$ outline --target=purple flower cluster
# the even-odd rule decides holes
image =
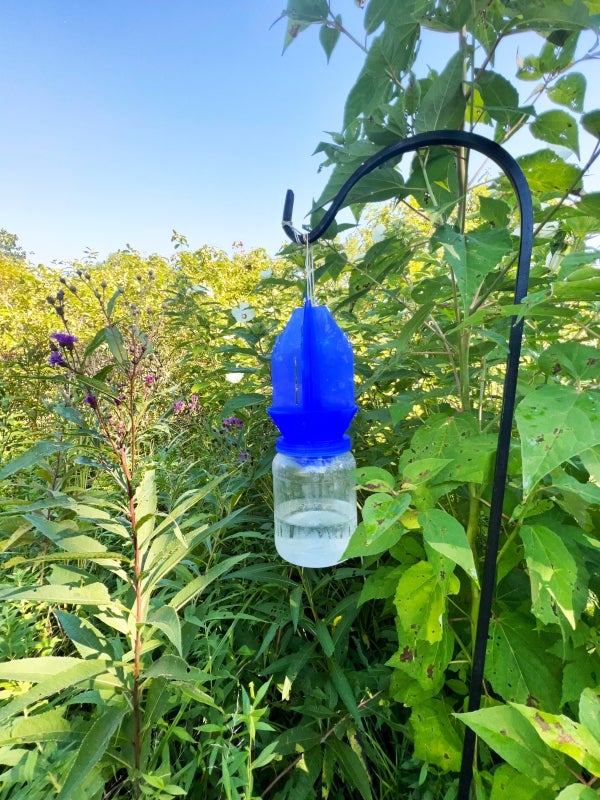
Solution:
[[[50,338],[55,340],[59,346],[68,350],[74,350],[74,343],[78,341],[78,337],[68,333],[60,332],[55,333],[51,334]]]
[[[48,358],[48,365],[55,367],[59,367],[68,366],[62,355],[59,350],[53,350]]]
[[[184,400],[178,400],[173,403],[173,411],[177,416],[188,412],[192,413],[194,412],[202,412],[202,406],[198,404],[199,398],[198,394],[192,394],[187,402]]]
[[[241,419],[234,416],[234,417],[227,418],[222,421],[222,426],[230,431],[235,429],[240,430],[243,428],[243,422]]]

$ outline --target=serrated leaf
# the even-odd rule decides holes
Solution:
[[[552,790],[544,789],[524,774],[519,772],[507,764],[502,764],[493,772],[493,781],[490,800],[555,800],[555,795]]]
[[[460,770],[462,745],[460,737],[452,724],[450,715],[451,711],[442,700],[432,698],[421,703],[413,709],[410,720],[414,735],[414,756],[428,764],[433,764],[446,772]]]
[[[527,494],[547,474],[564,462],[600,443],[600,402],[597,392],[591,390],[582,392],[569,385],[547,384],[528,394],[518,406],[515,415],[520,436],[523,465],[523,489]]]
[[[9,724],[1,725],[0,730],[0,746],[9,746],[13,747],[17,744],[33,744],[38,745],[44,742],[51,742],[68,741],[79,737],[78,733],[73,732],[71,725],[68,721],[64,719],[65,706],[59,708],[55,708],[16,719]]]
[[[47,678],[58,674],[80,663],[81,659],[69,656],[40,656],[32,658],[16,659],[5,662],[0,662],[0,680],[20,681],[36,683]]]
[[[101,659],[95,660],[81,660],[63,670],[40,681],[32,688],[16,697],[0,709],[0,723],[42,700],[91,680],[93,678],[107,671],[110,661]]]
[[[525,556],[529,571],[532,591],[532,612],[544,624],[553,624],[559,621],[558,611],[560,610],[572,628],[576,628],[576,619],[574,611],[573,591],[577,581],[577,564],[560,537],[545,525],[524,525],[520,532],[525,551]]]
[[[481,228],[465,235],[458,232],[451,225],[445,225],[437,230],[431,244],[443,247],[445,256],[449,263],[455,276],[465,312],[468,313],[474,298],[485,277],[495,269],[512,249],[512,242],[508,230]]]
[[[440,129],[457,129],[461,127],[464,120],[466,101],[463,91],[463,74],[465,54],[460,50],[452,56],[444,69],[421,99],[420,106],[415,117],[415,132],[417,133]]]
[[[200,575],[178,591],[171,599],[169,603],[176,611],[179,611],[200,594],[213,582],[219,577],[231,570],[233,566],[248,557],[245,553],[227,558],[209,569],[204,575]]]
[[[35,587],[0,587],[0,601],[7,600],[15,601],[26,600],[33,602],[43,602],[56,605],[69,604],[88,606],[105,606],[110,607],[115,605],[112,601],[107,587],[101,583],[92,583],[82,586],[54,585],[49,584]]]
[[[429,562],[421,561],[408,568],[401,577],[397,586],[394,600],[401,626],[406,630],[410,630],[415,640],[423,639],[430,643],[441,642],[444,629],[444,617],[446,609],[446,594],[456,592],[458,588],[456,578],[453,583],[450,576],[440,577]]]
[[[182,649],[181,626],[177,612],[171,606],[162,606],[150,612],[147,619],[147,625],[159,628],[167,637],[176,649],[178,655],[182,657]]]
[[[110,743],[112,737],[127,712],[127,708],[113,708],[109,707],[91,723],[86,732],[60,791],[57,796],[57,800],[70,800],[80,794],[82,784],[89,775],[91,771],[104,755]]]
[[[545,149],[523,156],[517,160],[523,171],[533,193],[547,194],[551,196],[557,196],[576,186],[580,177],[580,172],[577,167],[564,161],[553,150]]]
[[[433,549],[464,569],[468,576],[478,583],[478,578],[472,551],[468,541],[466,533],[462,525],[442,509],[430,509],[418,514],[418,520],[423,530],[424,541]]]
[[[358,525],[351,538],[344,554],[345,558],[361,557],[368,555],[378,555],[388,550],[396,544],[404,534],[405,530],[399,520],[410,504],[410,495],[404,493],[395,497],[381,493],[375,493],[366,498],[363,508],[363,521]]]
[[[561,689],[559,678],[560,672],[557,660],[545,652],[543,635],[535,631],[532,618],[506,610],[499,609],[491,622],[485,666],[485,676],[496,693],[506,701],[529,702],[551,709],[556,709],[560,703]]]
[[[357,790],[360,794],[363,800],[372,800],[372,796],[369,777],[363,762],[353,750],[346,744],[338,739],[334,736],[329,736],[326,741],[326,747],[330,752],[339,768],[339,772],[344,782],[349,788]]]
[[[600,110],[594,110],[594,111],[587,113],[581,117],[581,124],[584,129],[593,136],[600,139]]]
[[[114,359],[115,363],[124,369],[127,369],[129,364],[128,352],[121,334],[119,330],[116,326],[110,325],[105,328],[105,340]]]
[[[600,694],[598,690],[586,686],[581,695],[579,705],[579,716],[580,722],[590,733],[596,740],[600,742]]]
[[[0,471],[0,480],[3,480],[23,469],[28,468],[38,463],[48,457],[67,450],[73,445],[66,443],[43,441],[37,443],[14,459],[5,464]]]
[[[526,775],[542,787],[557,789],[565,784],[569,779],[569,774],[562,763],[562,759],[541,740],[526,720],[511,706],[498,706],[456,715],[460,720],[474,731],[491,748],[516,770]]]
[[[584,75],[580,73],[570,73],[559,78],[547,91],[548,95],[553,102],[566,107],[574,112],[581,113],[583,110],[583,105],[587,83]]]
[[[583,726],[564,715],[551,714],[536,708],[518,704],[512,705],[531,724],[538,735],[552,749],[569,756],[579,764],[594,775],[600,778],[600,742]]]
[[[519,97],[516,89],[502,74],[487,70],[477,76],[477,84],[482,100],[484,108],[491,118],[503,125],[513,126],[521,117],[522,113],[519,109]]]
[[[399,580],[404,570],[404,567],[386,567],[382,566],[377,568],[373,574],[369,575],[362,588],[357,605],[359,606],[372,599],[385,599],[394,595]]]
[[[384,492],[387,490],[393,490],[395,486],[395,479],[393,475],[383,468],[377,467],[362,467],[355,470],[357,485],[370,491]]]
[[[576,783],[564,788],[556,797],[555,800],[598,800],[598,794],[588,786],[583,785],[580,783]]]
[[[330,25],[325,24],[321,26],[319,34],[319,39],[327,58],[328,63],[340,36],[340,30]],[[338,16],[337,21],[341,22],[341,20]]]
[[[142,676],[145,679],[150,678],[165,677],[175,681],[194,682],[192,683],[204,684],[212,678],[209,674],[194,666],[190,665],[181,657],[168,654],[162,656],[143,671]]]
[[[530,123],[530,129],[532,133],[536,138],[550,143],[565,146],[579,156],[579,142],[577,122],[571,115],[564,111],[558,110],[551,110],[540,114]]]

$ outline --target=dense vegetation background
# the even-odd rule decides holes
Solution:
[[[473,796],[481,800],[593,800],[600,775],[599,537],[600,507],[599,299],[600,194],[585,187],[600,153],[600,110],[593,108],[586,67],[597,57],[598,0],[372,0],[364,5],[364,32],[346,32],[341,16],[324,0],[291,0],[285,13],[286,45],[314,26],[329,57],[343,34],[365,49],[365,64],[347,100],[342,130],[318,146],[332,172],[312,220],[359,164],[383,146],[413,133],[439,128],[474,129],[511,148],[515,142],[534,196],[536,233],[520,383],[482,709],[465,714],[508,329],[511,318],[518,217],[510,186],[487,165],[453,149],[437,148],[373,172],[348,198],[349,210],[364,223],[346,239],[331,239],[315,248],[319,300],[330,305],[355,346],[359,413],[353,428],[362,520],[342,564],[332,570],[299,570],[274,555],[269,471],[276,432],[267,417],[270,351],[275,337],[302,296],[304,254],[291,246],[275,260],[239,245],[231,257],[207,247],[192,252],[178,232],[169,257],[121,250],[100,264],[91,258],[57,271],[28,263],[16,237],[3,230],[0,240],[1,385],[0,454],[2,554],[0,700],[0,798],[214,798],[241,799],[455,798],[465,724],[479,735]],[[419,61],[419,43],[433,32],[453,38],[457,51],[438,75]],[[516,75],[496,60],[504,45],[521,38]]]

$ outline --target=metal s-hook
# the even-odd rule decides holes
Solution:
[[[488,157],[500,166],[510,181],[518,199],[520,214],[520,242],[514,294],[514,305],[520,304],[527,293],[533,240],[533,210],[531,194],[527,181],[519,165],[500,145],[477,134],[455,130],[446,130],[419,134],[386,147],[363,163],[343,185],[320,221],[310,232],[302,233],[294,229],[292,222],[294,195],[290,189],[286,194],[282,225],[287,236],[295,243],[305,245],[317,241],[332,223],[346,196],[359,180],[387,161],[421,148],[437,145],[446,145],[473,149]],[[480,601],[473,653],[473,662],[468,711],[479,710],[483,689],[485,660],[496,577],[496,563],[498,552],[507,475],[510,443],[516,396],[517,381],[524,321],[522,316],[512,317],[508,338],[508,351],[492,489],[486,548],[481,583]],[[468,800],[473,776],[476,736],[472,728],[466,728],[459,779],[458,800]]]

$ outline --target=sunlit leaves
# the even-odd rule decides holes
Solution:
[[[577,155],[579,155],[579,142],[577,122],[570,114],[560,110],[551,110],[538,115],[533,121],[530,126],[530,130],[536,138],[549,142],[553,144],[562,145],[570,149]]]
[[[551,470],[600,442],[600,401],[595,392],[581,392],[571,386],[554,384],[548,384],[527,395],[517,407],[516,418],[520,434],[523,462],[523,488],[527,493]]]
[[[466,105],[466,99],[463,92],[464,53],[458,51],[451,58],[445,68],[422,97],[420,105],[415,118],[415,133],[432,130],[460,128],[463,122]]]
[[[563,76],[556,81],[556,83],[548,88],[548,95],[553,102],[566,107],[574,112],[582,112],[587,82],[585,76],[580,73],[574,72]]]
[[[573,592],[577,581],[577,566],[575,560],[560,537],[549,528],[542,525],[524,525],[520,533],[524,546],[532,588],[532,610],[535,616],[547,625],[559,622],[559,612],[564,616],[572,629],[576,627]]]

